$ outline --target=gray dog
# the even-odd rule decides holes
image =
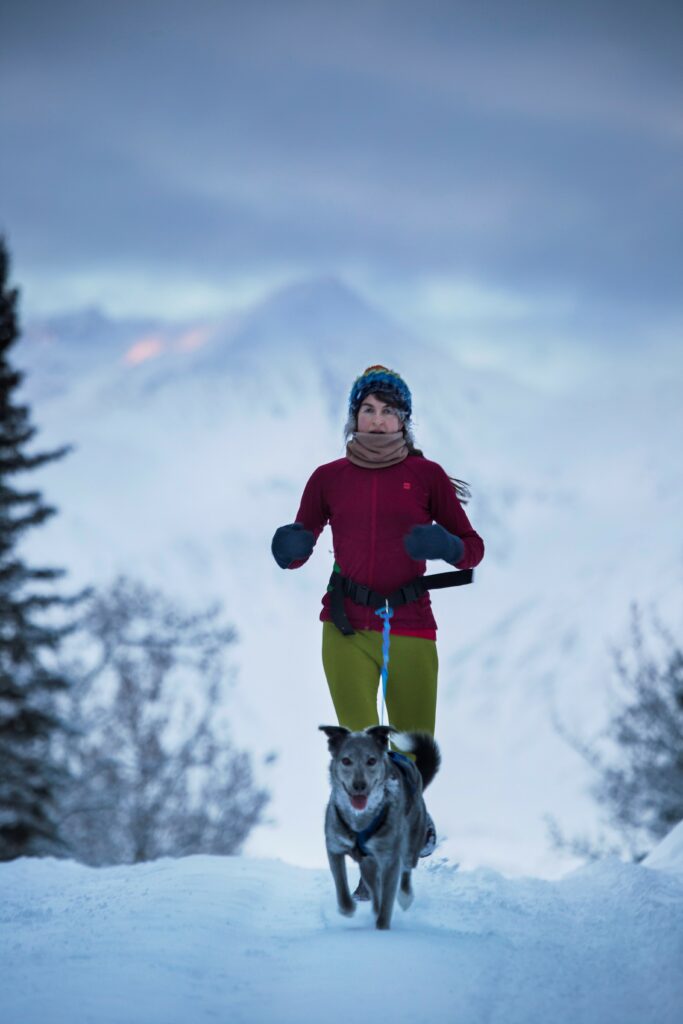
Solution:
[[[346,854],[359,863],[362,878],[370,891],[377,929],[389,929],[395,898],[404,911],[412,902],[411,870],[416,866],[425,840],[427,813],[422,793],[439,769],[440,752],[431,734],[416,732],[402,733],[390,726],[373,726],[356,733],[339,726],[319,726],[327,736],[331,755],[330,776],[332,789],[325,820],[325,834],[328,858],[335,885],[339,912],[347,916],[354,914],[356,905],[349,890],[345,859]],[[413,754],[416,762],[388,750],[390,734],[394,745]]]

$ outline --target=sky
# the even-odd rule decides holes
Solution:
[[[558,373],[642,354],[655,346],[665,360],[679,357],[682,320],[683,7],[675,2],[572,3],[370,0],[341,3],[262,0],[247,2],[128,0],[106,5],[76,0],[1,0],[0,10],[0,230],[8,240],[27,318],[93,305],[114,316],[144,315],[178,318],[225,315],[290,282],[324,274],[338,276],[426,338],[454,345],[480,366],[545,361]]]

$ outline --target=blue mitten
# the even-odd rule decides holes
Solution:
[[[417,525],[412,528],[411,532],[404,537],[404,546],[410,557],[416,560],[435,559],[442,559],[454,565],[462,559],[464,552],[464,545],[461,539],[455,535],[451,534],[444,528],[438,524]]]
[[[314,536],[312,531],[305,529],[301,523],[293,523],[278,528],[274,534],[271,546],[271,550],[277,564],[283,569],[288,567],[293,561],[308,558],[314,548]]]

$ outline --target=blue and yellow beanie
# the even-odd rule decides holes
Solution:
[[[393,405],[409,419],[412,413],[412,397],[408,386],[398,373],[381,365],[374,365],[367,368],[354,382],[349,395],[349,413],[355,417],[362,401],[369,394],[379,392],[390,397]]]

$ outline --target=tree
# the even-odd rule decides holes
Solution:
[[[15,398],[24,375],[10,364],[9,353],[18,340],[17,290],[9,288],[9,258],[4,239],[0,238],[0,861],[58,850],[60,842],[55,815],[56,790],[65,782],[63,769],[50,755],[52,736],[65,726],[55,711],[55,695],[65,689],[68,680],[55,668],[60,643],[71,627],[56,624],[56,612],[81,600],[82,594],[66,598],[56,594],[50,585],[65,573],[62,569],[29,567],[19,553],[20,542],[30,529],[43,525],[57,510],[44,503],[40,490],[19,490],[13,485],[16,477],[62,457],[71,449],[67,445],[48,452],[28,452],[37,430],[30,423],[29,408]]]
[[[604,733],[591,743],[571,734],[558,722],[560,732],[591,766],[596,776],[590,791],[604,811],[606,824],[615,838],[610,841],[603,833],[597,843],[582,837],[567,840],[551,818],[550,825],[554,845],[593,859],[604,854],[626,852],[635,860],[641,860],[653,843],[663,838],[683,817],[683,650],[671,633],[656,617],[653,621],[651,642],[646,643],[640,609],[633,604],[628,644],[613,653],[617,683],[612,714]],[[654,640],[658,650],[651,650]]]
[[[166,855],[178,856],[196,853],[231,854],[237,852],[252,828],[260,821],[269,794],[254,785],[250,756],[231,745],[225,719],[226,649],[235,639],[234,629],[217,623],[218,605],[193,615],[184,612],[160,592],[122,576],[108,588],[92,593],[74,640],[82,648],[73,655],[67,672],[74,682],[65,698],[69,717],[77,733],[64,751],[74,783],[62,803],[63,827],[71,856],[93,865],[140,862]]]

